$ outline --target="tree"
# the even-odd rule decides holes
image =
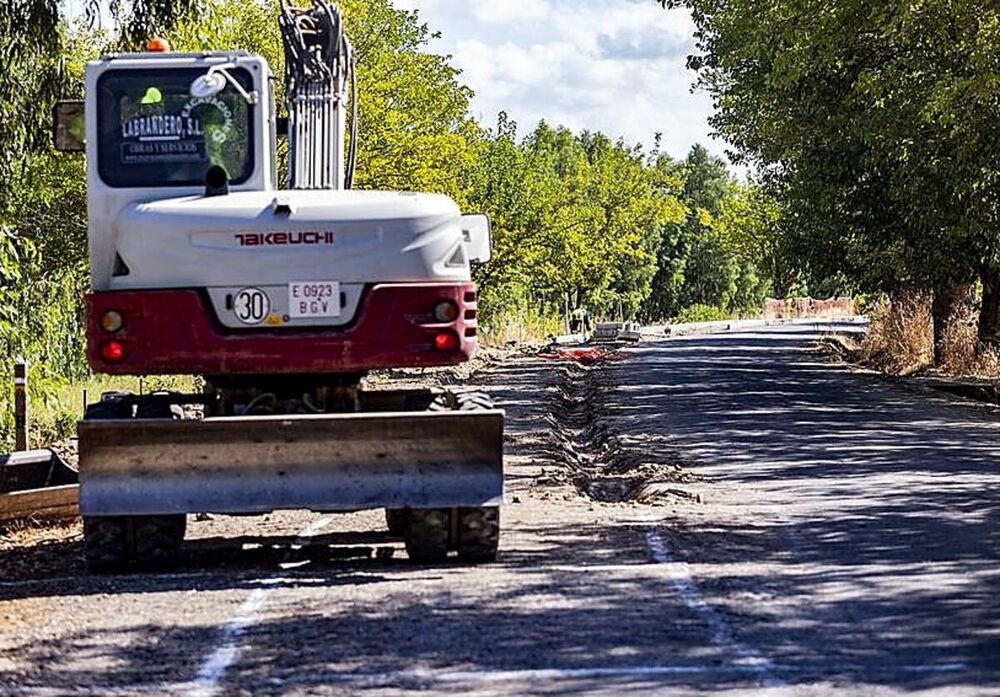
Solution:
[[[747,266],[753,266],[769,283],[776,298],[784,298],[795,284],[797,275],[789,246],[786,216],[779,198],[769,193],[760,185],[751,181],[747,185],[736,187],[735,191],[721,202],[719,212],[713,221],[716,232],[723,241],[723,245]]]
[[[652,321],[670,318],[689,306],[709,306],[717,309],[720,314],[732,314],[758,308],[766,291],[766,280],[761,278],[757,268],[758,259],[753,258],[748,249],[741,255],[729,245],[719,220],[726,210],[727,201],[737,195],[739,187],[723,160],[710,155],[705,147],[695,144],[683,162],[676,163],[666,156],[658,157],[655,165],[663,185],[676,188],[681,202],[685,207],[684,215],[678,222],[662,231],[656,271],[650,295],[643,308],[643,317]]]
[[[807,225],[810,265],[825,265],[855,278],[863,288],[889,290],[910,286],[936,289],[969,280],[978,273],[984,289],[979,336],[985,341],[1000,330],[1000,269],[997,250],[997,168],[993,154],[1000,135],[1000,85],[996,79],[995,49],[1000,8],[971,0],[949,2],[777,0],[676,0],[664,4],[690,7],[696,25],[699,54],[688,61],[717,104],[712,125],[734,145],[734,156],[759,167],[783,186],[790,214]]]
[[[53,103],[66,93],[68,83],[66,55],[69,40],[65,0],[5,0],[0,6],[0,177],[7,181],[19,175],[26,156],[47,151],[51,130],[51,112]],[[118,31],[116,43],[120,49],[136,49],[147,37],[166,32],[178,20],[196,9],[201,0],[109,0],[107,5],[100,0],[87,0],[84,10],[90,26],[94,27],[103,10],[107,9],[115,20]]]
[[[406,189],[447,193],[464,205],[465,189],[460,183],[473,165],[474,154],[472,144],[479,134],[478,127],[467,114],[472,91],[459,81],[459,71],[450,63],[450,57],[430,53],[425,49],[432,34],[428,26],[420,22],[417,13],[396,10],[388,0],[348,0],[342,3],[347,30],[357,51],[361,136],[356,180],[360,188],[393,190]]]

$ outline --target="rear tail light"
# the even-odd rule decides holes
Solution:
[[[455,321],[459,316],[459,307],[453,302],[447,300],[436,305],[434,309],[434,317],[438,322],[447,323]]]
[[[122,344],[117,341],[113,340],[102,343],[100,351],[101,356],[105,362],[112,363],[120,362],[124,356],[124,350]]]
[[[112,310],[104,313],[100,319],[100,324],[103,330],[109,333],[113,333],[119,331],[123,325],[123,319],[121,314],[116,311]]]
[[[454,332],[448,331],[436,333],[434,340],[434,346],[437,351],[448,352],[456,350],[459,345],[459,338]]]

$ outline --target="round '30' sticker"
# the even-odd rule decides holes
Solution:
[[[235,295],[233,303],[233,311],[239,321],[248,325],[260,324],[269,315],[271,304],[269,296],[261,289],[250,287],[241,290]]]

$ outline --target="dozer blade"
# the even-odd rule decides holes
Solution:
[[[19,520],[43,520],[73,517],[78,513],[77,500],[78,492],[76,471],[69,467],[53,450],[35,450],[14,453],[0,456],[0,523]]]
[[[423,508],[500,505],[503,494],[503,411],[459,412],[435,412],[214,418],[203,420],[127,420],[83,421],[78,424],[81,481],[80,506],[83,515],[158,515],[176,513],[262,513],[280,509],[327,511],[414,507]]]

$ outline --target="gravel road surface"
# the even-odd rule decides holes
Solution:
[[[797,325],[643,343],[593,367],[538,357],[511,358],[473,378],[493,392],[508,413],[508,495],[500,562],[490,566],[411,567],[400,545],[387,539],[378,512],[329,517],[305,513],[191,521],[183,558],[177,567],[157,573],[94,577],[82,569],[78,525],[0,537],[0,694],[398,694],[416,691],[449,694],[678,694],[731,693],[1000,694],[1000,483],[998,419],[993,413],[913,392],[828,362],[810,349],[823,327]]]

